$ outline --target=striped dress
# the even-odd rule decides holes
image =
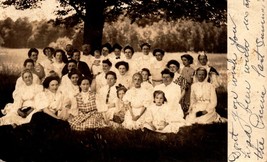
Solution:
[[[96,101],[95,95],[96,94],[90,91],[87,94],[86,99],[83,98],[82,92],[80,93],[76,96],[77,108],[77,113],[73,113],[75,114],[74,117],[69,120],[70,125],[72,129],[76,130],[81,131],[91,128],[98,128],[105,127],[104,119],[102,113],[100,113],[97,111],[96,104],[95,99]]]

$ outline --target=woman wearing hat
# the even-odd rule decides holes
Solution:
[[[116,67],[118,71],[117,80],[117,84],[119,84],[123,85],[128,89],[130,88],[131,84],[131,77],[128,73],[129,68],[129,64],[127,62],[123,61],[120,61],[116,63],[115,66]]]

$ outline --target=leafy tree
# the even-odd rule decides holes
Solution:
[[[98,47],[101,45],[104,22],[111,22],[117,20],[120,15],[126,16],[130,18],[132,22],[138,22],[139,24],[144,26],[147,22],[143,20],[157,21],[160,19],[166,19],[167,21],[179,19],[179,18],[186,19],[192,19],[198,21],[202,21],[204,20],[211,21],[217,24],[226,23],[226,18],[227,0],[58,0],[63,10],[57,10],[56,13],[58,16],[56,23],[66,23],[70,26],[73,26],[82,21],[84,22],[83,42],[91,44],[94,47]],[[0,6],[6,7],[13,5],[17,9],[21,10],[39,7],[39,3],[46,0],[3,0]]]

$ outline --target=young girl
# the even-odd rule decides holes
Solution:
[[[149,81],[149,77],[151,77],[151,74],[149,70],[150,69],[144,68],[141,70],[141,74],[143,78],[143,83],[142,81],[141,86],[145,89],[147,89],[150,93],[151,91],[151,95],[153,91],[153,86],[150,80]]]
[[[116,103],[116,108],[114,112],[113,119],[114,122],[120,124],[124,121],[124,118],[126,110],[123,100],[122,100],[127,90],[126,87],[120,84],[117,87],[116,85],[117,93],[117,98],[118,96]]]
[[[167,100],[163,91],[159,90],[158,90],[153,93],[154,101],[154,103],[149,107],[148,108],[148,112],[146,118],[146,122],[143,127],[157,132],[166,133],[176,133],[178,132],[180,127],[185,125],[185,120],[182,118],[178,118],[179,115],[176,114],[172,112],[171,114],[168,110],[168,107]]]

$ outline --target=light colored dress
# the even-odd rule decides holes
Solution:
[[[40,63],[44,68],[45,76],[48,76],[51,70],[52,72],[53,69],[53,61],[54,63],[53,59],[51,60],[47,58],[45,59]]]
[[[54,93],[49,90],[45,89],[45,90],[37,95],[36,100],[36,105],[37,109],[42,110],[45,108],[47,108],[52,112],[59,117],[63,116],[69,110],[70,106],[68,100],[62,92],[58,90],[56,93]]]
[[[141,87],[149,91],[149,93],[153,94],[154,90],[154,88],[152,84],[147,81],[141,83]]]
[[[185,125],[187,125],[186,124],[185,120],[181,117],[179,117],[179,114],[169,111],[167,103],[160,106],[157,106],[154,102],[150,107],[149,105],[148,112],[146,118],[146,123],[144,127],[153,130],[157,132],[166,133],[177,133],[179,130],[179,128]],[[151,124],[156,128],[155,130],[152,128],[150,124]],[[165,127],[164,122],[168,124]]]
[[[104,122],[104,118],[102,114],[103,113],[98,112],[97,109],[96,104],[96,100],[95,93],[90,91],[86,93],[85,92],[81,92],[76,96],[74,101],[71,103],[73,103],[70,111],[69,112],[73,117],[68,120],[72,129],[76,130],[81,131],[91,128],[98,128],[105,127],[106,125]]]
[[[29,123],[33,114],[39,110],[36,106],[35,100],[38,93],[42,92],[43,88],[41,85],[35,84],[33,84],[29,86],[25,85],[22,85],[13,92],[13,96],[14,102],[13,104],[7,104],[3,110],[2,109],[2,113],[6,115],[1,118],[0,119],[0,125],[7,125],[14,124],[19,125],[27,123]],[[31,107],[35,109],[25,118],[22,118],[17,112],[20,107]]]
[[[143,107],[147,108],[152,102],[153,98],[153,95],[147,90],[141,87],[142,88],[138,88],[132,87],[126,93],[123,98],[124,103],[126,104],[130,104],[132,108],[133,113],[136,117],[136,115],[140,115],[141,112]],[[147,110],[146,109],[144,113],[137,121],[133,121],[129,110],[127,110],[124,121],[122,124],[124,128],[131,129],[138,129],[142,128],[145,121],[145,115]]]
[[[217,104],[217,98],[214,86],[210,83],[204,81],[202,82],[197,82],[192,85],[190,103],[190,111],[187,117],[186,118],[187,122],[192,124],[195,123],[203,124],[207,124],[215,122],[223,122],[226,120],[222,118],[221,118],[219,114],[217,113],[215,108]],[[207,111],[207,113],[198,117],[197,113],[201,111]]]
[[[124,85],[128,90],[131,86],[132,80],[132,76],[130,76],[130,75],[127,71],[123,76],[118,73],[120,72],[117,72],[117,79],[116,83],[117,85],[120,84]]]
[[[161,71],[163,71],[166,67],[166,61],[165,63],[162,59],[162,61],[158,61],[155,59],[153,60],[152,61],[150,66],[150,70],[152,78],[152,79],[154,86],[157,85],[161,84],[162,82],[162,78]]]
[[[26,85],[22,78],[23,77],[19,77],[16,82],[15,89],[15,90],[20,88],[21,87],[22,87]],[[39,78],[36,74],[32,73],[33,79],[33,84],[36,84],[40,85],[41,84],[41,80]]]
[[[62,71],[65,65],[65,63],[64,62],[58,63],[60,62],[53,62],[53,69],[58,75],[60,78],[62,75]]]

